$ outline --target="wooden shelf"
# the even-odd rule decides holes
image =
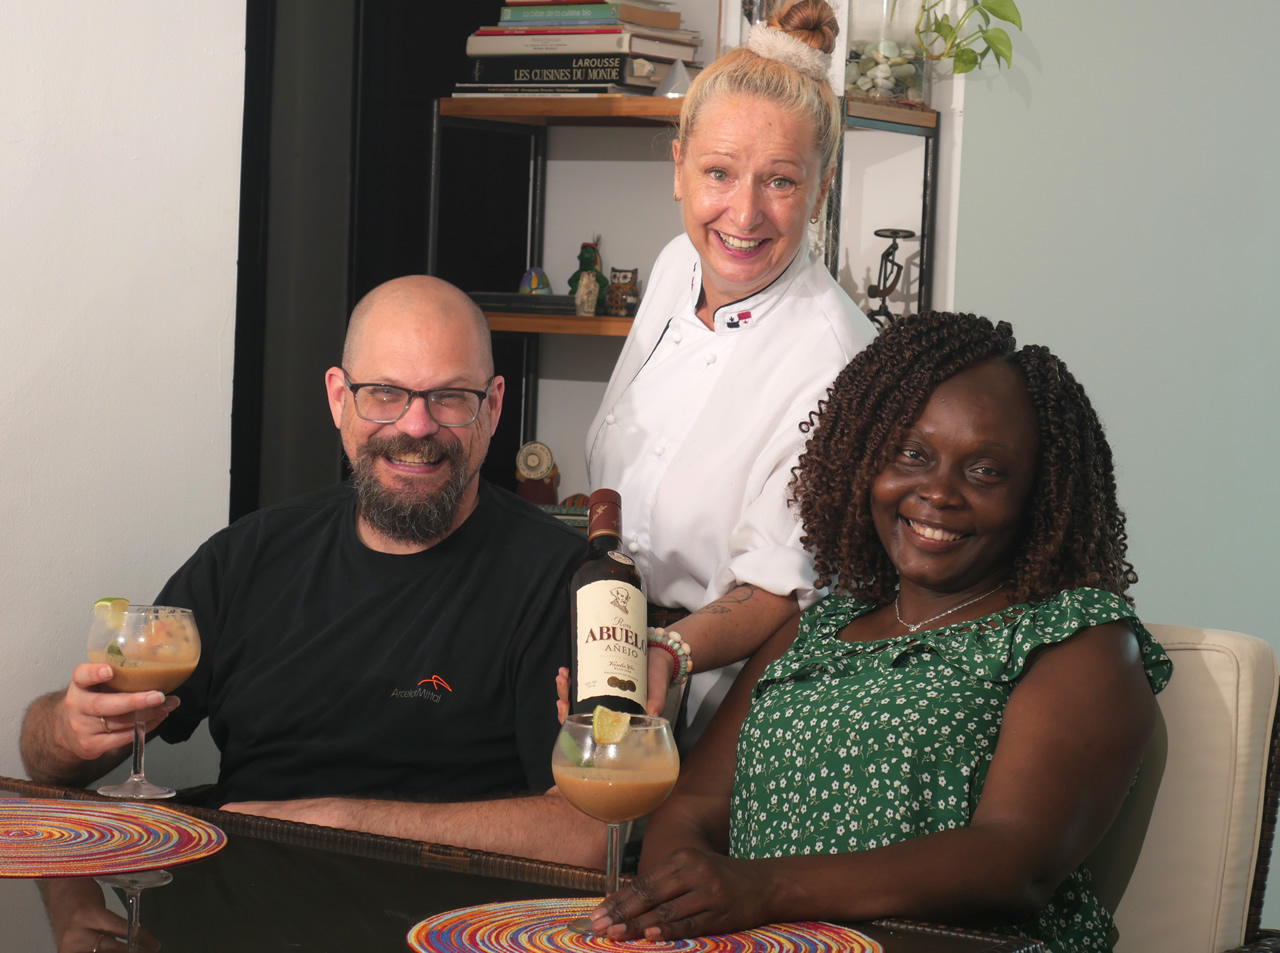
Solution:
[[[871,128],[877,128],[881,124],[889,124],[895,128],[890,131],[911,132],[920,135],[928,135],[933,133],[937,126],[938,114],[936,110],[926,107],[894,106],[849,98],[846,105],[846,115],[851,120],[850,125],[861,125],[865,123]]]
[[[642,96],[601,96],[586,98],[552,97],[483,97],[443,98],[439,101],[441,117],[475,119],[541,125],[591,125],[600,126],[663,125],[671,123],[678,119],[682,98]]]
[[[492,330],[531,333],[550,333],[625,337],[629,333],[633,319],[628,317],[561,315],[485,312]]]

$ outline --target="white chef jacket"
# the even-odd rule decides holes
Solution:
[[[590,488],[612,487],[621,494],[623,543],[636,561],[651,603],[693,611],[745,583],[782,595],[796,593],[802,608],[816,601],[813,561],[800,544],[801,526],[787,499],[791,472],[807,438],[798,427],[818,405],[837,373],[874,337],[874,328],[812,253],[803,249],[780,277],[760,292],[717,309],[712,331],[694,313],[701,288],[701,261],[687,235],[670,241],[657,260],[644,297],[585,442]],[[690,696],[691,714],[711,685],[696,674]]]

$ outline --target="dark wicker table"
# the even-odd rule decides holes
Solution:
[[[172,883],[143,892],[141,923],[167,950],[176,953],[252,953],[283,950],[334,951],[403,951],[408,930],[427,916],[470,905],[496,901],[565,896],[598,896],[603,890],[603,875],[597,871],[484,852],[235,814],[168,802],[172,808],[216,824],[228,834],[228,846],[213,858],[170,869]],[[855,927],[882,943],[887,953],[1035,953],[1040,944],[968,930],[897,921],[880,921]],[[27,880],[0,878],[0,922],[5,925],[0,947],[41,953],[56,951],[46,904],[50,888]],[[96,794],[0,777],[0,797],[101,800]],[[93,896],[97,886],[61,882],[55,888]]]

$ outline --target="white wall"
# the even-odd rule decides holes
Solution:
[[[1280,5],[1273,0],[1241,0],[1212,25],[1185,2],[1079,0],[1074,3],[1022,4],[1027,34],[1015,44],[1015,72],[967,81],[956,290],[957,307],[1011,320],[1022,342],[1050,345],[1084,383],[1107,426],[1118,464],[1119,496],[1129,515],[1130,555],[1142,580],[1136,589],[1139,612],[1150,621],[1202,625],[1254,633],[1280,647],[1274,599],[1280,515],[1272,490],[1280,459],[1276,433],[1280,386],[1274,365],[1280,345],[1274,277],[1280,244],[1280,192],[1273,165],[1280,143],[1275,120],[1280,85],[1273,58],[1252,51],[1256,39],[1280,33]],[[1273,876],[1264,925],[1280,926],[1280,880]]]
[[[568,294],[568,278],[578,267],[576,259],[581,243],[599,236],[603,271],[607,277],[611,268],[637,268],[643,293],[658,252],[683,229],[679,204],[670,199],[674,178],[670,146],[673,136],[669,126],[638,128],[553,127],[549,129],[544,267],[555,294]],[[585,434],[599,404],[623,339],[544,334],[541,341],[537,438],[551,448],[560,471],[559,498],[588,491],[584,452]]]
[[[7,356],[0,380],[0,434],[6,455],[0,474],[0,585],[9,605],[0,620],[6,663],[0,669],[0,774],[21,775],[16,732],[26,701],[65,684],[72,667],[83,659],[91,602],[107,594],[147,601],[202,539],[226,523],[235,296],[245,9],[244,2],[132,0],[107,4],[56,0],[0,0],[0,318]],[[189,749],[178,762],[158,743],[149,764],[164,782],[191,783],[214,776],[207,749]]]

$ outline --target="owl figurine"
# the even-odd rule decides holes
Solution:
[[[634,316],[638,306],[639,294],[637,282],[637,270],[612,268],[610,276],[611,280],[606,290],[606,313],[613,316]]]

